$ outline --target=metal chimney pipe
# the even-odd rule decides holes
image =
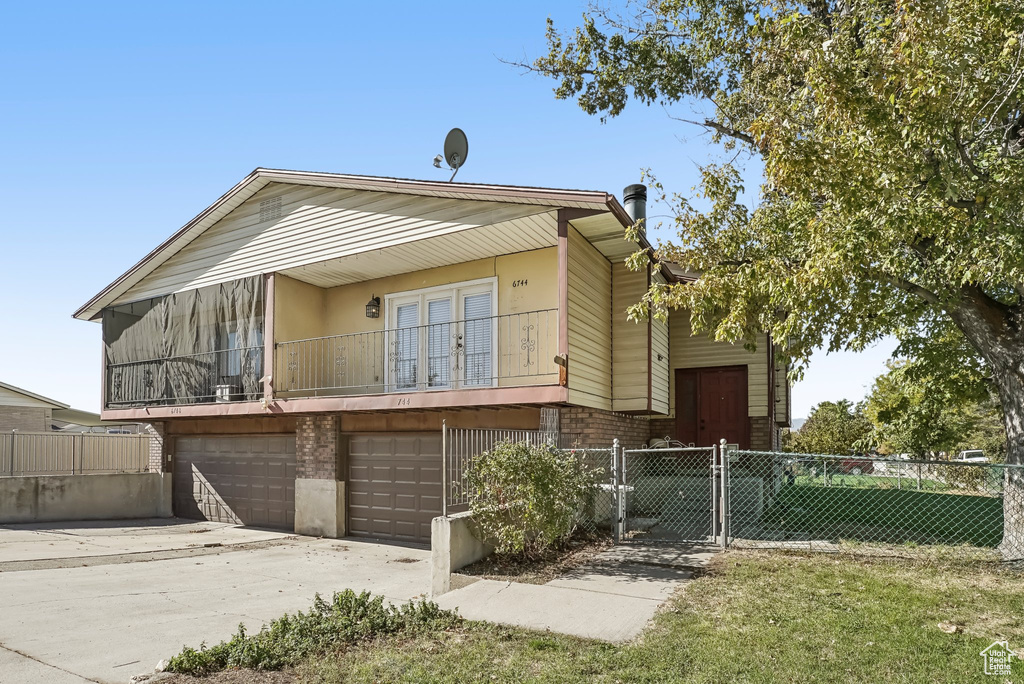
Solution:
[[[646,216],[647,188],[644,184],[633,184],[625,187],[623,193],[623,203],[626,213],[628,214],[634,225],[639,221],[643,221],[640,226],[641,232],[645,232],[646,224]]]

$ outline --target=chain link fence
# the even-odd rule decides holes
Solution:
[[[998,556],[1005,560],[1024,559],[1024,466],[948,461],[927,461],[754,451],[730,450],[728,454],[729,518],[729,545],[741,548],[771,548],[840,551],[877,555],[896,554],[923,546],[963,555]]]
[[[663,448],[623,450],[621,456],[621,469],[617,487],[621,495],[621,510],[619,516],[621,521],[620,540],[627,542],[683,542],[706,543],[713,541],[716,533],[718,516],[715,505],[719,502],[718,489],[716,447],[669,447]]]

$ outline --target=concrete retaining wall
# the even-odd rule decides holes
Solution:
[[[451,573],[452,573],[493,553],[493,547],[482,542],[473,534],[471,514],[467,512],[444,517],[437,517],[432,520],[431,535],[431,595],[435,596],[446,593],[451,590]]]
[[[0,524],[12,523],[172,517],[171,473],[132,473],[55,476],[15,477],[0,477]]]

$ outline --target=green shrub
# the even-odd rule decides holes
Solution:
[[[559,450],[547,445],[503,442],[471,460],[465,475],[471,509],[480,537],[495,545],[497,552],[535,556],[573,534],[594,492],[594,475],[575,453]]]
[[[208,648],[203,644],[197,649],[186,647],[169,661],[168,671],[199,676],[230,668],[244,668],[256,670],[276,670],[314,654],[323,653],[340,644],[358,641],[380,635],[402,632],[415,633],[447,629],[460,624],[460,619],[455,612],[441,610],[436,604],[425,601],[407,603],[401,606],[385,605],[383,597],[373,597],[367,592],[357,594],[349,589],[335,594],[329,603],[317,595],[309,612],[283,616],[265,626],[255,635],[247,634],[243,625],[239,625],[238,631],[230,640]]]

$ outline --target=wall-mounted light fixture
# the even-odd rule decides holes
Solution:
[[[380,310],[380,297],[372,296],[371,300],[366,305],[366,318],[379,318]]]

